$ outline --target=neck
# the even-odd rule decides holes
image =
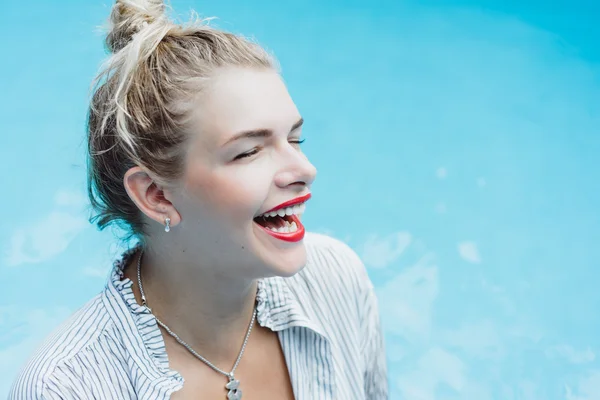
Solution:
[[[140,269],[142,284],[148,307],[152,309],[152,313],[198,353],[212,362],[227,365],[231,364],[238,356],[254,311],[257,287],[256,281],[239,279],[219,274],[215,271],[183,261],[179,261],[163,252],[157,254],[149,249],[143,252]],[[138,286],[137,273],[139,251],[133,259],[127,275],[134,283],[136,297],[141,304],[141,296]]]

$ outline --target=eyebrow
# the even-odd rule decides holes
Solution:
[[[228,145],[238,140],[248,138],[267,138],[273,136],[273,131],[269,129],[257,129],[255,130],[250,130],[241,132],[237,134],[224,143],[223,147]],[[292,125],[290,132],[294,131],[302,126],[305,120],[301,117],[297,122]]]

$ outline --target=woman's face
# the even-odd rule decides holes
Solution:
[[[316,175],[316,170],[300,149],[301,131],[302,119],[279,74],[270,70],[242,68],[226,68],[218,71],[197,102],[197,109],[193,111],[191,120],[192,136],[186,157],[185,173],[181,182],[181,189],[175,196],[172,203],[181,216],[181,223],[174,228],[190,256],[198,257],[202,265],[212,266],[225,275],[241,273],[249,277],[264,276],[292,276],[306,264],[306,254],[303,241],[289,235],[280,239],[268,233],[255,221],[256,217],[290,200],[309,194],[311,185]],[[251,135],[239,135],[248,132],[256,132]]]

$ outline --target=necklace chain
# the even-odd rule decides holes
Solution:
[[[189,351],[196,357],[202,361],[214,370],[226,376],[231,380],[233,380],[235,371],[241,359],[245,349],[256,318],[257,311],[255,306],[251,321],[247,332],[240,352],[230,373],[224,371],[216,366],[205,358],[200,355],[189,345],[176,334],[154,314],[154,316],[158,324],[164,328],[172,337]],[[137,268],[137,272],[138,286],[140,290],[142,301],[142,305],[146,306],[152,314],[152,309],[148,306],[142,285],[141,276],[141,261],[143,250],[142,250],[138,259]]]

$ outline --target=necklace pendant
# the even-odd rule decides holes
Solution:
[[[240,388],[239,390],[239,380],[234,379],[233,375],[229,375],[229,381],[225,386],[229,391],[227,395],[227,399],[230,400],[241,400],[242,398],[242,392]]]

